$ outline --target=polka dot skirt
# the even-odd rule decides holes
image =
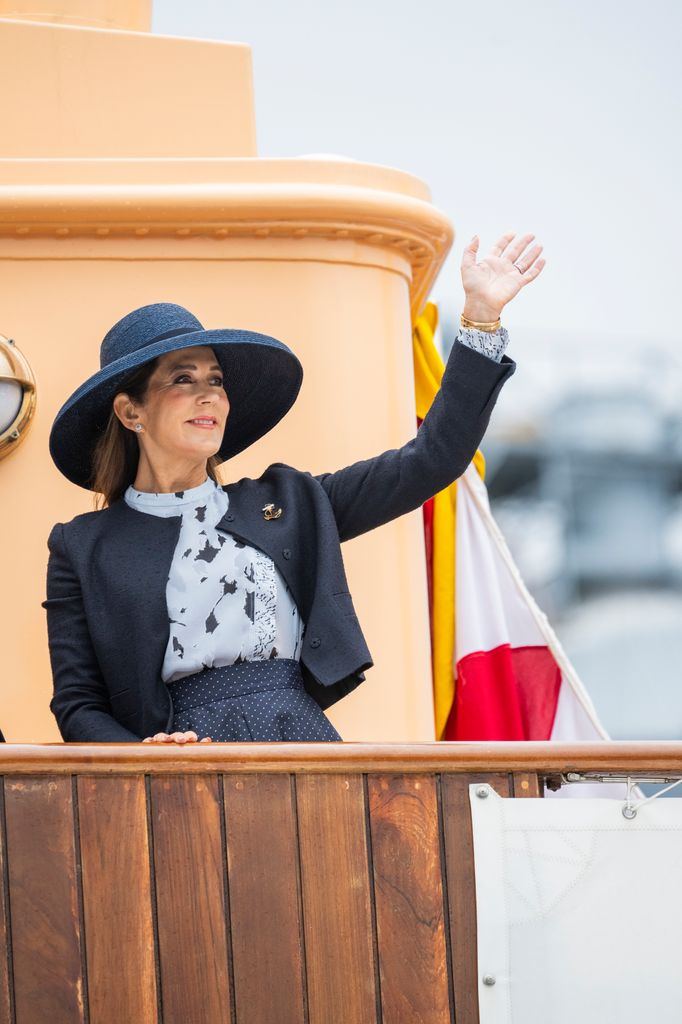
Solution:
[[[196,731],[199,740],[209,735],[215,742],[322,741],[341,741],[342,738],[316,702],[305,689],[299,661],[294,659],[275,658],[266,660],[244,661],[236,664],[208,668],[168,684],[174,710],[172,731]]]

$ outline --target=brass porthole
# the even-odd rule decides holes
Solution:
[[[0,334],[0,460],[6,456],[19,445],[29,431],[36,408],[36,387],[35,380],[28,361],[16,346],[13,340]]]

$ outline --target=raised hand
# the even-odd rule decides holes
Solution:
[[[474,237],[464,251],[461,266],[462,281],[466,296],[463,313],[467,318],[481,322],[491,322],[497,320],[503,307],[526,285],[537,277],[547,262],[538,257],[544,246],[536,245],[523,255],[524,249],[535,238],[533,234],[522,235],[517,241],[511,241],[516,237],[514,231],[501,236],[491,248],[489,254],[477,263],[476,259],[479,245],[478,235]]]
[[[211,737],[205,737],[199,741],[196,732],[190,731],[185,732],[175,732],[172,734],[167,734],[163,732],[158,733],[151,737],[144,738],[141,742],[174,742],[182,744],[188,742],[202,742],[200,743],[212,742]]]

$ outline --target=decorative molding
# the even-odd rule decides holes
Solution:
[[[449,251],[454,233],[449,219],[424,199],[375,189],[305,183],[214,183],[146,185],[0,185],[0,240],[13,239],[22,244],[38,239],[66,243],[74,239],[108,240],[119,239],[182,241],[189,239],[209,239],[220,242],[251,240],[264,242],[305,240],[356,242],[400,254],[411,269],[411,306],[418,312]]]

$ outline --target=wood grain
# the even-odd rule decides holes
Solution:
[[[118,1024],[122,1021],[134,1021],[140,1024],[157,1024],[157,998],[145,784],[143,777],[104,778],[83,776],[78,779],[78,800],[90,1018],[88,1024]]]
[[[236,1010],[239,1024],[297,1023],[306,1021],[306,999],[299,883],[299,869],[292,781],[289,774],[224,776],[224,795]]]
[[[512,776],[512,784],[513,790],[512,795],[516,798],[530,797],[534,798],[538,798],[542,795],[540,783],[537,773],[533,772],[514,772]]]
[[[9,880],[7,874],[6,839],[4,804],[4,780],[0,780],[0,1024],[12,1024],[13,1018],[13,993],[11,989],[12,979],[10,973],[11,952],[10,935],[11,924],[9,912]]]
[[[302,775],[296,782],[310,1024],[374,1024],[377,1018],[370,876],[365,829],[365,806],[362,776]]]
[[[52,1024],[81,1024],[85,1018],[85,1000],[81,955],[81,937],[71,781],[68,777],[52,779],[23,777],[5,779],[8,872],[10,885],[16,1024],[37,1024],[46,1020]]]
[[[163,1018],[164,1024],[212,1024],[229,1020],[231,1015],[225,897],[223,879],[223,853],[219,781],[215,776],[190,776],[151,778],[151,809]]]
[[[396,775],[370,775],[368,785],[378,937],[380,956],[381,998],[384,1021],[388,1024],[450,1024],[443,896],[439,844],[436,784],[434,776]]]

